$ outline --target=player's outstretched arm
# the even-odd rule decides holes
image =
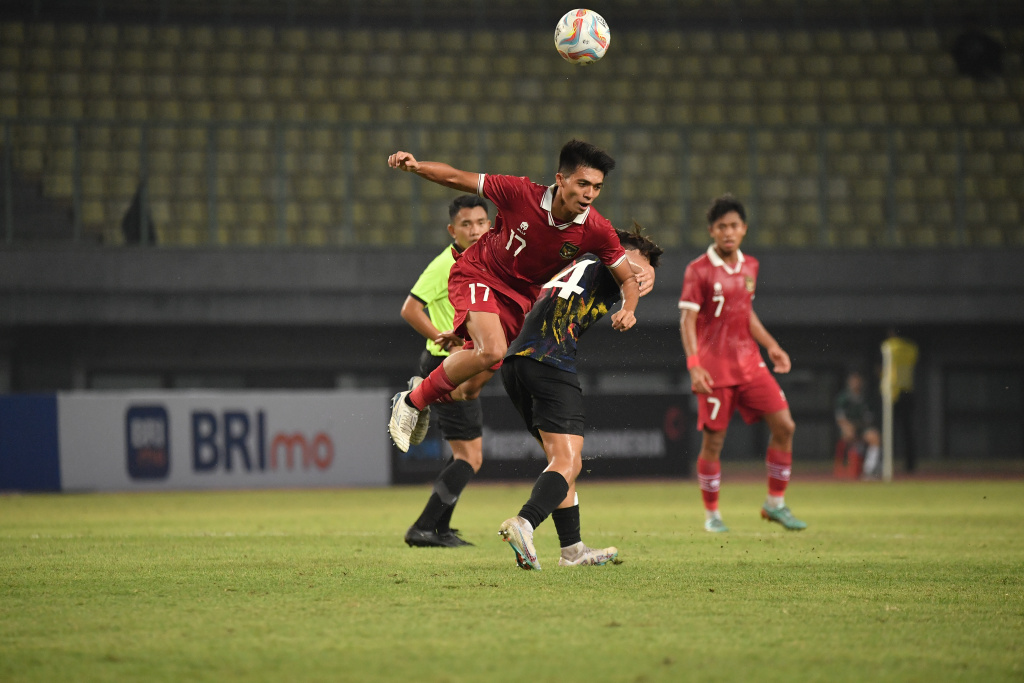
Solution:
[[[619,331],[626,331],[635,325],[636,321],[635,312],[639,297],[639,286],[628,259],[623,259],[618,265],[611,269],[612,273],[620,287],[623,301],[622,308],[611,316],[613,328]]]
[[[767,350],[768,356],[774,365],[773,369],[775,373],[783,374],[788,373],[791,368],[791,361],[788,355],[763,325],[754,311],[751,310],[749,326],[750,331],[755,340],[763,347]]]
[[[478,183],[480,174],[456,169],[445,163],[428,161],[420,162],[409,152],[399,151],[389,156],[388,163],[391,168],[414,173],[432,182],[465,192],[476,194],[478,187]]]

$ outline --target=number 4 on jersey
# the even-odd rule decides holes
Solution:
[[[558,274],[550,281],[543,286],[543,289],[553,288],[558,290],[558,296],[563,299],[568,299],[574,294],[579,295],[583,293],[583,288],[578,284],[587,268],[596,263],[593,261],[581,261],[573,264]]]

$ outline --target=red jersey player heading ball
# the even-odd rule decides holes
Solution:
[[[610,317],[614,328],[623,332],[635,324],[635,310],[641,287],[649,289],[654,273],[649,269],[635,275],[612,225],[592,208],[615,162],[606,152],[586,142],[571,139],[561,150],[555,184],[548,187],[531,182],[528,178],[461,171],[441,162],[418,162],[411,153],[400,151],[388,157],[389,167],[414,173],[428,180],[460,191],[476,193],[494,202],[498,212],[491,230],[465,251],[452,268],[449,279],[449,297],[455,309],[455,333],[469,341],[462,349],[452,354],[418,386],[395,396],[389,430],[399,450],[407,451],[410,437],[420,420],[429,419],[427,409],[431,404],[475,397],[500,364],[510,343],[517,335],[542,286],[578,255],[594,252],[610,269],[623,291],[623,307]]]
[[[767,451],[768,497],[761,511],[762,517],[794,530],[806,528],[805,523],[793,517],[784,501],[784,494],[790,475],[792,456],[792,439],[795,427],[785,396],[761,357],[759,345],[765,347],[777,373],[790,371],[790,358],[765,328],[752,308],[759,265],[757,260],[742,253],[739,248],[747,230],[744,206],[730,194],[715,199],[706,213],[712,243],[705,254],[687,265],[679,307],[681,312],[680,329],[693,391],[698,395],[698,428],[703,430],[703,440],[697,466],[699,482],[705,506],[705,529],[712,532],[728,531],[718,511],[720,479],[720,456],[729,422],[736,408],[748,424],[764,418],[770,429],[771,437]]]

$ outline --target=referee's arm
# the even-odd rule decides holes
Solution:
[[[430,318],[425,311],[425,303],[410,293],[407,297],[401,308],[400,315],[411,327],[428,340],[437,341],[441,333],[433,324]]]

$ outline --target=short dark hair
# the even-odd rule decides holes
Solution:
[[[615,168],[616,162],[608,153],[594,145],[574,138],[565,144],[560,150],[558,172],[568,176],[581,167],[592,168],[599,171],[606,175]]]
[[[482,207],[488,214],[488,208],[487,204],[479,195],[465,194],[457,197],[449,206],[449,217],[452,221],[461,209],[470,209],[476,207]]]
[[[638,251],[648,259],[652,268],[657,268],[660,262],[660,256],[664,253],[662,249],[650,239],[647,235],[643,234],[644,230],[642,226],[634,220],[630,231],[616,230],[621,245],[626,249],[634,249]]]
[[[706,216],[709,227],[723,216],[730,212],[735,211],[743,222],[747,222],[744,208],[741,202],[732,195],[727,193],[715,199],[707,209]]]

